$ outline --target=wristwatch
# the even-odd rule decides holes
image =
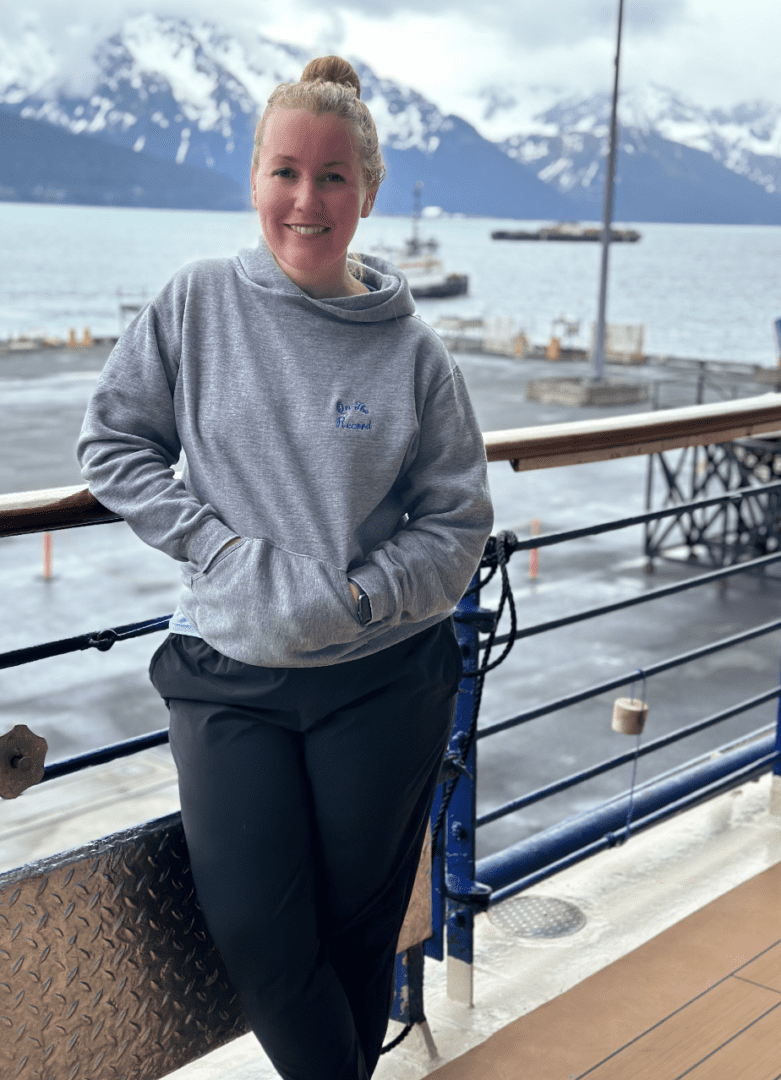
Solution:
[[[370,600],[368,596],[358,583],[349,578],[355,586],[358,592],[358,596],[356,608],[357,617],[360,625],[364,626],[370,623],[372,618],[372,614]]]

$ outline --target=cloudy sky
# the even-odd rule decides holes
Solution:
[[[141,5],[117,0],[77,0],[66,6],[59,0],[33,0],[3,19],[7,41],[27,27],[36,26],[60,52],[75,57],[94,39],[116,28],[124,15],[142,10],[216,20],[232,32],[250,29],[317,51],[362,56],[377,72],[413,85],[442,108],[477,123],[486,103],[486,90],[528,102],[530,113],[549,102],[552,93],[605,91],[611,87],[618,0],[370,0],[341,0],[327,4],[319,0],[223,0],[216,6],[209,0],[149,0]],[[777,0],[625,0],[622,86],[654,82],[673,87],[700,104],[713,106],[760,98],[781,104],[781,3]]]

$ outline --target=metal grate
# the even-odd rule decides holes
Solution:
[[[535,896],[523,896],[506,900],[489,910],[489,918],[493,924],[502,929],[507,930],[519,936],[539,938],[551,938],[564,936],[576,933],[586,924],[586,918],[582,911],[574,904],[554,898]]]

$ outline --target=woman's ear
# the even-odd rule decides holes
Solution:
[[[361,211],[361,217],[368,217],[372,211],[378,191],[377,186],[366,190]]]
[[[257,205],[256,190],[257,166],[253,165],[251,169],[251,197],[253,208],[258,209]]]

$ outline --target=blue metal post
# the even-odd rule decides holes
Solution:
[[[451,798],[442,832],[432,849],[432,935],[421,950],[420,987],[422,993],[422,954],[441,961],[444,957],[444,932],[447,925],[448,995],[457,1000],[472,1002],[472,950],[473,916],[471,908],[448,898],[446,894],[470,896],[474,889],[476,798],[475,794],[476,748],[474,742],[464,764],[470,776],[461,775]],[[460,746],[470,727],[474,702],[475,678],[467,678],[466,673],[475,671],[478,661],[478,634],[475,625],[456,623],[457,635],[463,658],[465,675],[459,688],[454,726],[447,754],[461,757]],[[416,984],[417,966],[411,964],[405,952],[396,957],[395,987],[391,1018],[404,1023],[416,1023],[414,1004],[419,992]],[[431,812],[431,827],[435,829],[447,783],[437,786]],[[457,609],[459,613],[479,612],[479,595],[462,598]]]
[[[423,998],[424,951],[422,945],[416,945],[396,956],[394,996],[390,1015],[391,1019],[404,1024],[419,1024],[425,1021]]]
[[[472,893],[475,873],[476,789],[476,742],[474,741],[463,763],[469,775],[460,775],[449,804],[445,825],[446,872],[447,894],[468,896]],[[472,1005],[473,930],[474,918],[473,908],[447,898],[447,951],[448,955],[447,990],[449,998]],[[475,679],[464,677],[460,687],[450,749],[461,756],[461,749],[471,724],[474,703]],[[475,624],[457,622],[457,634],[462,653],[465,675],[476,670],[478,663],[478,634]],[[476,591],[461,600],[458,610],[460,614],[476,613],[479,609],[479,595]]]
[[[781,758],[777,758],[775,763],[772,768],[772,780],[770,781],[772,793],[771,797],[771,812],[781,813],[781,780],[776,780],[776,777],[781,777]],[[776,713],[776,753],[781,755],[781,698],[779,698]],[[781,343],[781,318],[779,321],[779,340]],[[776,788],[776,791],[772,791],[772,788]],[[775,794],[779,791],[779,795]]]

